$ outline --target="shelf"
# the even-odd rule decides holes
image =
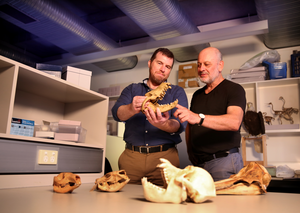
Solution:
[[[108,96],[110,100],[116,100],[121,96],[118,95],[114,95],[116,96]]]
[[[36,173],[41,168],[45,178],[51,177],[47,173],[54,173],[68,168],[72,168],[76,171],[86,171],[89,173],[94,173],[96,167],[98,178],[102,176],[104,172],[106,141],[108,106],[109,98],[101,94],[78,86],[40,71],[28,66],[4,57],[0,55],[0,128],[1,162],[7,162],[0,166],[0,173],[6,173],[6,168],[10,166],[21,169],[12,172],[15,173],[20,173],[20,175],[9,175],[10,179],[28,186],[29,185],[33,186],[40,185],[34,178],[27,179],[23,181],[25,174],[20,165],[24,165],[24,168],[30,168],[32,172]],[[10,135],[11,123],[13,117],[23,119],[32,120],[37,124],[41,124],[45,121],[56,122],[60,120],[68,120],[81,121],[82,126],[87,130],[86,138],[84,143],[79,143],[14,135]],[[36,158],[37,160],[38,150],[44,148],[60,150],[58,154],[60,159],[55,167],[48,167],[37,165]],[[92,160],[92,158],[85,158],[91,149],[96,156],[97,160]],[[90,180],[94,181],[95,173],[87,178],[85,182]],[[6,179],[1,176],[0,181]],[[26,159],[21,158],[26,154]],[[81,162],[76,162],[79,158]],[[4,150],[8,150],[9,154]],[[11,156],[15,157],[11,160]]]
[[[69,141],[62,141],[58,140],[46,139],[41,138],[31,137],[16,135],[4,134],[0,133],[0,138],[9,139],[13,139],[23,141],[37,142],[43,144],[55,144],[72,146],[81,147],[86,147],[93,148],[104,149],[105,147],[99,145],[95,145],[84,143],[77,143]]]

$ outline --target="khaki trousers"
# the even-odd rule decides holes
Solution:
[[[170,161],[170,163],[176,167],[180,167],[179,160],[178,151],[176,146],[165,151],[147,154],[141,153],[127,149],[125,149],[119,158],[118,164],[120,170],[125,170],[127,175],[131,179],[129,183],[134,184],[141,184],[141,180],[143,177],[147,177],[147,180],[153,184],[163,186],[164,184],[160,168],[157,168],[157,165],[161,163],[159,159],[164,158]]]

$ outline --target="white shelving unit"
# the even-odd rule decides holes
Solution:
[[[0,139],[11,139],[24,142],[37,142],[41,144],[64,145],[82,148],[86,148],[103,149],[102,171],[104,171],[104,164],[106,141],[107,115],[108,109],[108,97],[87,89],[82,88],[58,78],[49,75],[33,68],[1,56],[0,57],[0,95],[1,99],[0,106]],[[54,122],[63,119],[81,121],[83,126],[87,131],[85,143],[79,143],[22,136],[10,135],[10,130],[12,117],[34,120],[36,124],[42,124],[43,120]],[[50,186],[53,180],[53,174],[29,175],[0,175],[0,188],[4,185],[13,187],[17,185],[24,186],[48,185],[51,179]],[[98,178],[102,176],[104,172],[92,174],[82,174],[82,182],[93,182]]]
[[[287,78],[283,79],[269,80],[263,81],[242,83],[241,85],[245,88],[247,102],[251,102],[254,104],[256,111],[266,112],[268,116],[273,116],[271,113],[271,109],[268,105],[268,103],[272,102],[275,110],[281,110],[283,103],[279,98],[281,95],[285,100],[285,107],[292,107],[300,109],[300,78]],[[268,128],[268,124],[266,124],[268,166],[287,165],[294,169],[300,169],[300,160],[299,156],[300,152],[300,145],[299,141],[300,133],[299,125],[300,121],[300,113],[292,115],[294,121],[294,125],[291,125],[289,121],[282,119],[282,125],[280,125],[276,116],[274,121],[272,121],[273,130]],[[254,148],[247,145],[247,160],[262,160],[262,154],[253,152]],[[185,91],[190,103],[193,93],[200,88],[186,88]],[[245,134],[242,129],[242,134]]]

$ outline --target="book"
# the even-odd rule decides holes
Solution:
[[[257,71],[255,72],[247,72],[235,73],[231,73],[230,75],[232,79],[235,78],[239,78],[252,77],[256,77],[261,76],[265,77],[266,76],[266,72],[264,71]]]
[[[264,81],[265,79],[265,77],[261,76],[255,76],[257,77],[253,77],[237,78],[232,79],[230,80],[236,83],[240,83],[251,82]]]
[[[230,73],[239,73],[250,72],[265,71],[267,70],[265,66],[258,66],[260,67],[255,67],[247,69],[232,69],[231,68]]]

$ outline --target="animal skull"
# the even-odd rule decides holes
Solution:
[[[267,192],[266,190],[268,185],[271,180],[271,176],[265,168],[265,167],[255,162],[252,162],[242,169],[240,171],[238,174],[234,175],[227,179],[215,182],[215,185],[217,194],[232,194],[247,195],[251,195],[262,194]]]
[[[80,176],[77,175],[72,173],[66,172],[65,173],[61,173],[58,175],[54,177],[53,188],[54,191],[60,193],[70,193],[81,185],[81,181]]]
[[[157,166],[162,169],[162,174],[167,187],[166,189],[157,186],[147,181],[147,177],[142,179],[142,183],[144,191],[144,197],[149,201],[155,202],[159,202],[180,203],[187,200],[190,200],[196,203],[200,203],[205,201],[216,196],[216,192],[214,182],[210,174],[205,170],[199,167],[188,166],[184,169],[177,168],[171,164],[168,160],[161,158],[160,161],[163,162]]]
[[[94,191],[96,188],[102,191],[113,192],[120,191],[130,180],[126,174],[125,170],[119,170],[121,171],[116,171],[110,172],[106,174],[100,178],[96,179],[94,187],[89,191]]]
[[[142,111],[143,113],[148,106],[149,107],[156,113],[156,108],[159,108],[161,112],[166,112],[172,109],[177,106],[178,100],[177,98],[173,103],[162,105],[157,104],[158,100],[162,100],[165,95],[167,90],[172,87],[170,85],[170,83],[164,82],[163,82],[155,89],[145,94],[146,98],[142,104]],[[147,107],[144,105],[148,102],[149,102]]]

